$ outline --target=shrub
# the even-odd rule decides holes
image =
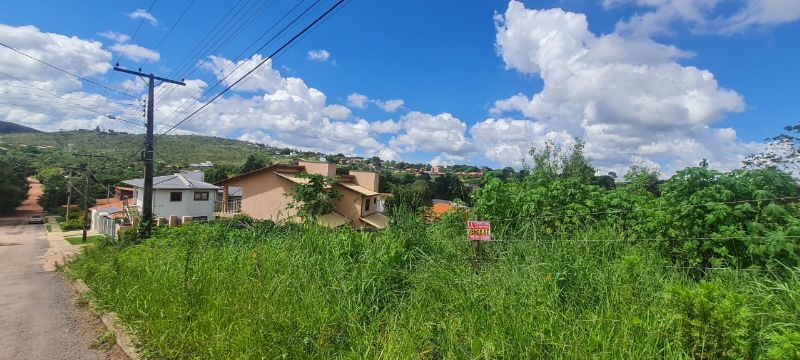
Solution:
[[[747,358],[749,349],[751,334],[748,326],[751,316],[751,311],[744,305],[744,297],[736,293],[723,289],[719,283],[703,281],[696,285],[685,287],[676,287],[670,290],[670,294],[677,312],[678,322],[677,334],[684,347],[694,359],[734,359]]]
[[[74,218],[61,223],[60,226],[63,231],[80,230],[84,229],[83,228],[83,218],[82,216],[78,218]],[[87,226],[89,225],[88,223]]]

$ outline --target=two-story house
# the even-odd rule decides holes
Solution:
[[[220,187],[198,180],[190,175],[180,173],[172,175],[153,177],[153,206],[152,211],[155,217],[169,218],[176,215],[180,220],[184,217],[192,217],[192,220],[212,220],[214,216],[214,209],[217,193]],[[122,181],[133,188],[133,197],[137,206],[143,205],[144,185],[144,179],[133,179]]]
[[[293,187],[308,180],[297,175],[304,173],[336,177],[336,164],[300,161],[297,165],[273,165],[215,183],[222,188],[223,199],[218,209],[227,214],[241,212],[257,219],[277,221],[297,221],[296,210],[288,206],[292,203],[291,192]],[[379,174],[370,172],[350,171],[349,175],[341,175],[334,187],[343,196],[334,202],[335,211],[319,218],[320,222],[328,226],[335,227],[348,224],[355,228],[386,228],[389,219],[382,214],[383,205],[378,192]],[[241,201],[235,203],[231,202],[227,195],[231,186],[241,188]]]

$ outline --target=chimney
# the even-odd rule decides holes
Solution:
[[[370,172],[354,171],[350,170],[349,174],[355,177],[355,181],[358,185],[373,191],[378,192],[379,184],[379,173]]]
[[[317,162],[299,161],[297,165],[304,167],[307,173],[312,174],[316,174],[325,176],[330,177],[336,177],[336,168],[335,164]]]

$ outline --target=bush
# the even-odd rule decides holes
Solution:
[[[61,223],[60,224],[62,231],[82,230],[83,228],[83,218],[81,215],[81,217],[68,220]],[[89,226],[88,222],[87,224],[87,228]]]
[[[672,288],[670,294],[678,315],[678,326],[677,333],[681,342],[694,359],[733,359],[750,358],[749,348],[752,335],[748,325],[752,315],[750,310],[744,304],[744,297],[736,293],[724,289],[719,283],[703,281],[694,286]]]

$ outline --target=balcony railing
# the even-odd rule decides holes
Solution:
[[[222,215],[230,215],[230,216],[238,214],[241,212],[241,200],[233,200],[228,202],[218,201],[215,202],[215,213]]]

